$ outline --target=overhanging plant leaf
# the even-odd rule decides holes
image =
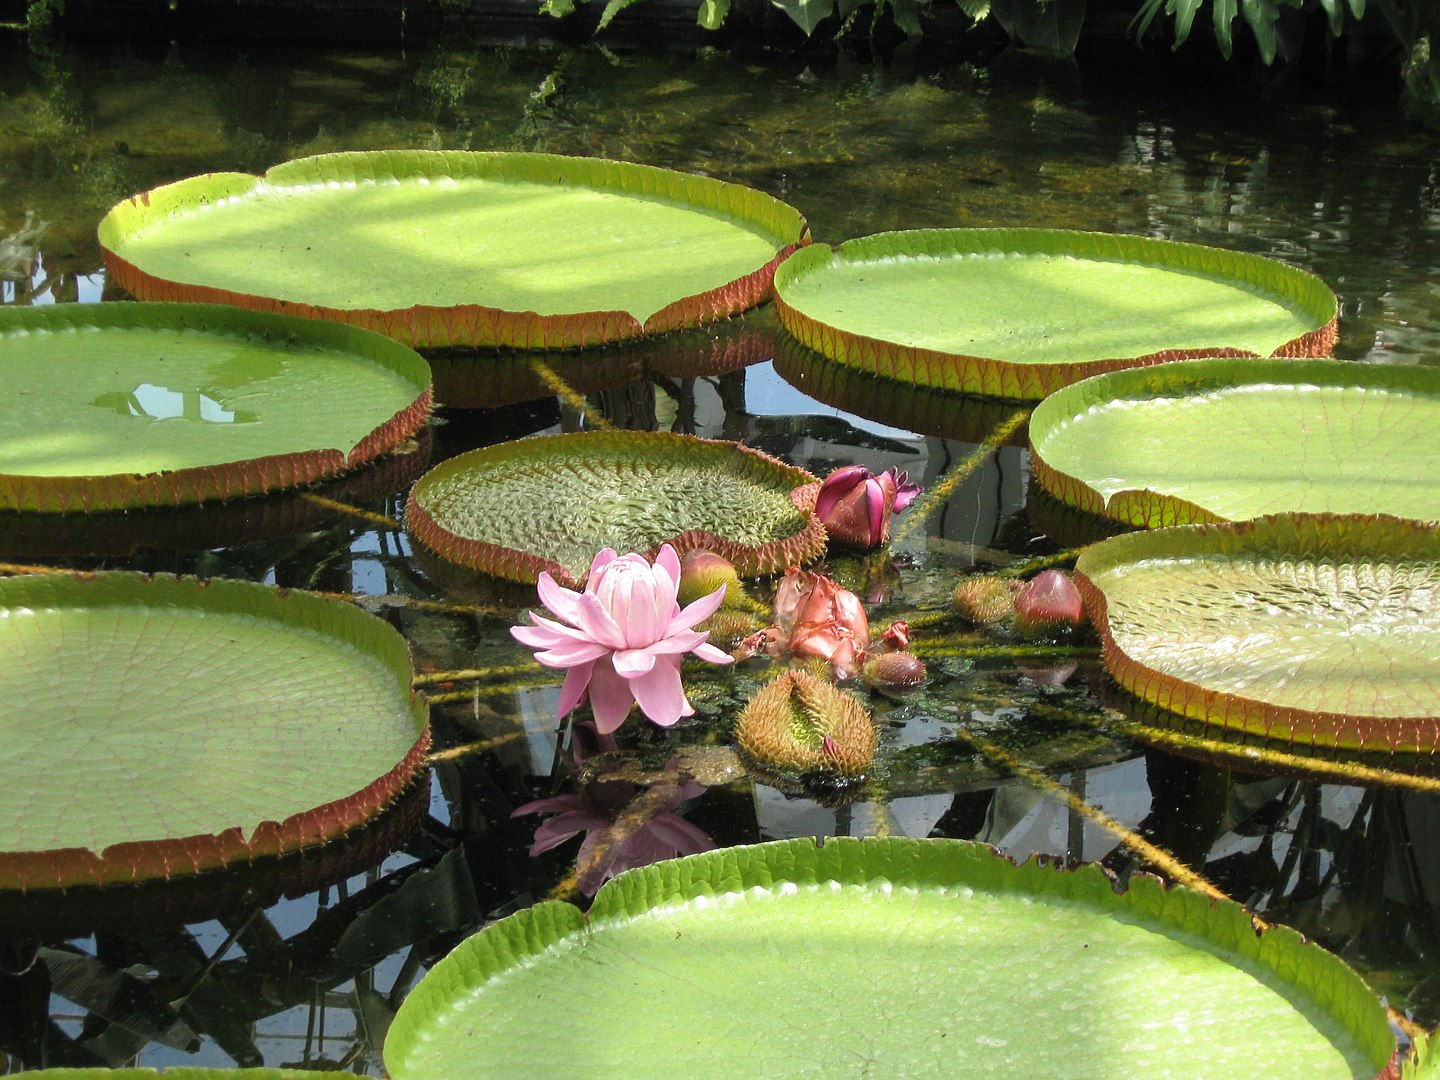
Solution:
[[[569,904],[546,902],[495,923],[466,941],[430,972],[403,1005],[386,1039],[385,1065],[394,1079],[556,1076],[580,1068],[588,1076],[854,1077],[880,1061],[887,1076],[1018,1076],[1114,1077],[1117,1061],[1148,1077],[1373,1077],[1388,1073],[1396,1050],[1382,1005],[1344,963],[1285,928],[1256,932],[1245,909],[1138,875],[1121,894],[1098,866],[1063,871],[1032,862],[1017,866],[982,845],[962,841],[841,838],[817,846],[809,838],[734,848],[659,863],[620,875],[601,890],[587,917]],[[530,1040],[537,1000],[558,1004],[557,1038]],[[1037,1025],[1037,1014],[1065,1019]]]
[[[195,177],[136,196],[114,207],[99,227],[109,278],[143,299],[210,300],[361,325],[411,344],[433,347],[481,345],[552,349],[607,342],[716,321],[767,299],[778,258],[809,239],[805,221],[795,209],[761,192],[722,181],[636,164],[544,154],[441,151],[333,153],[287,162],[258,176],[224,172]]]
[[[0,377],[7,391],[0,398],[0,510],[85,511],[193,504],[307,485],[367,463],[414,434],[426,420],[430,404],[430,369],[412,349],[358,329],[210,305],[144,304],[69,304],[0,309]]]
[[[818,488],[812,475],[740,444],[665,433],[631,432],[584,432],[532,438],[464,453],[432,469],[413,487],[406,509],[406,524],[416,538],[447,560],[513,581],[533,582],[543,569],[572,584],[580,577],[601,548],[652,553],[668,541],[680,551],[706,547],[730,560],[743,577],[761,576],[815,560],[824,552],[825,532],[811,512]]]
[[[835,8],[835,0],[772,0],[775,6],[779,8],[808,35],[812,34],[817,26],[827,17],[832,14]]]
[[[1010,37],[1018,39],[1026,46],[1045,56],[1064,58],[1073,54],[1086,14],[1086,0],[992,0],[990,10]]]
[[[411,690],[412,669],[405,641],[386,623],[348,604],[238,581],[181,579],[116,572],[84,576],[37,575],[0,579],[0,873],[0,889],[40,889],[167,878],[312,847],[357,826],[391,803],[421,770],[428,741],[424,704]]]
[[[884,233],[846,242],[833,250],[816,246],[794,253],[775,274],[777,309],[783,326],[806,346],[833,359],[878,374],[948,390],[1033,401],[1093,373],[1190,357],[1218,355],[1325,355],[1336,340],[1335,294],[1311,274],[1259,256],[1135,236],[1039,229],[953,229]]]
[[[1077,562],[1075,579],[1103,642],[1105,667],[1124,689],[1173,713],[1282,741],[1365,750],[1432,754],[1440,742],[1440,715],[1435,696],[1435,672],[1440,669],[1440,525],[1381,516],[1278,515],[1235,524],[1179,527],[1115,536],[1088,549]]]
[[[1030,420],[1033,478],[1051,496],[1088,513],[1143,527],[1245,519],[1278,512],[1383,513],[1425,520],[1440,519],[1440,490],[1434,482],[1434,463],[1440,459],[1440,369],[1318,360],[1257,360],[1207,359],[1104,374],[1060,390],[1037,407]]]

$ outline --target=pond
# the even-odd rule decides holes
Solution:
[[[131,514],[63,537],[38,536],[14,515],[0,519],[0,562],[225,576],[351,596],[404,633],[431,698],[436,751],[426,788],[355,841],[267,876],[205,878],[188,891],[140,890],[76,904],[53,933],[9,934],[0,982],[0,1073],[45,1065],[329,1065],[382,1076],[380,1048],[395,1009],[431,965],[478,926],[550,896],[583,901],[594,867],[575,865],[575,842],[529,857],[539,817],[515,808],[572,789],[555,713],[559,685],[507,633],[535,593],[459,573],[415,548],[401,523],[408,487],[428,462],[534,434],[612,428],[669,431],[741,441],[820,475],[847,464],[899,469],[943,498],[920,517],[902,516],[887,557],[833,556],[827,571],[867,599],[874,623],[909,616],[931,679],[916,695],[869,699],[882,728],[879,771],[844,800],[786,789],[747,774],[734,757],[730,721],[759,678],[748,669],[704,674],[691,687],[698,716],[671,729],[622,728],[627,796],[677,762],[704,788],[681,811],[718,846],[814,835],[938,836],[985,840],[1016,859],[1037,852],[1126,874],[1145,869],[1136,837],[1155,843],[1266,919],[1293,926],[1346,959],[1401,1013],[1427,1029],[1439,1022],[1440,785],[1385,763],[1362,784],[1207,759],[1184,741],[1140,742],[1088,639],[1024,649],[945,615],[960,575],[1028,564],[1062,550],[1031,521],[1028,451],[985,441],[1013,417],[1015,405],[937,409],[921,394],[890,401],[851,381],[814,378],[766,306],[726,325],[574,357],[548,353],[543,371],[514,356],[437,356],[455,378],[420,446],[378,472],[304,496],[246,502],[176,521]],[[1432,137],[1402,116],[1394,92],[1363,71],[1300,74],[1156,69],[1139,60],[1044,64],[1010,53],[957,58],[930,46],[874,57],[687,52],[618,55],[601,47],[436,45],[395,51],[242,49],[147,42],[30,52],[0,41],[0,235],[47,221],[34,274],[0,286],[5,304],[87,303],[121,298],[105,281],[95,228],[110,206],[133,193],[204,171],[251,171],[320,151],[402,148],[530,150],[632,160],[749,184],[797,206],[823,243],[899,228],[1033,225],[1133,233],[1268,255],[1321,276],[1340,296],[1338,357],[1378,364],[1440,363],[1440,160]],[[225,412],[154,387],[131,408]],[[535,1039],[565,1038],[562,1015],[536,1015]]]

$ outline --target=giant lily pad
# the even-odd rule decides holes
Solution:
[[[777,306],[783,326],[812,350],[869,372],[947,390],[1035,401],[1060,387],[1099,372],[1189,357],[1220,355],[1326,356],[1335,341],[1337,304],[1333,293],[1311,274],[1259,256],[1135,236],[1036,229],[954,229],[885,233],[846,242],[833,251],[817,247],[795,253],[775,275]]]
[[[385,1064],[394,1080],[498,1077],[769,1076],[856,1077],[876,1069],[894,1077],[1017,1076],[1114,1077],[1118,1069],[1149,1077],[1367,1077],[1389,1074],[1396,1050],[1382,1005],[1341,961],[1285,928],[1256,931],[1245,909],[1139,875],[1118,895],[1109,876],[1093,865],[1068,872],[1030,862],[1019,867],[981,845],[960,841],[837,838],[818,847],[808,838],[711,852],[625,872],[601,889],[587,917],[570,904],[548,901],[488,926],[439,963],[405,1001],[386,1039]],[[535,1040],[536,1002],[560,1003],[554,1038]]]
[[[809,236],[804,219],[793,208],[757,191],[717,180],[634,164],[542,154],[400,151],[329,154],[287,162],[259,177],[237,173],[207,174],[156,189],[118,204],[103,221],[99,233],[110,278],[142,299],[205,300],[354,323],[418,346],[485,345],[550,348],[609,342],[714,321],[753,306],[769,296],[776,262]]]
[[[365,331],[211,305],[103,304],[0,309],[0,484],[0,510],[63,512],[180,505],[261,493],[313,483],[367,463],[418,431],[430,410],[429,368],[407,347]]]
[[[1251,361],[1211,359],[1101,375],[1057,392],[1035,409],[1030,426],[1034,479],[1052,496],[1083,511],[1133,525],[1146,526],[1237,520],[1282,512],[1383,513],[1425,520],[1440,518],[1440,487],[1436,483],[1435,461],[1440,460],[1440,369],[1319,360]]]
[[[1076,578],[1091,618],[1103,638],[1105,665],[1121,687],[1174,713],[1284,741],[1367,750],[1431,752],[1440,744],[1440,715],[1434,690],[1440,665],[1440,526],[1387,517],[1279,515],[1230,525],[1186,526],[1116,536],[1091,547],[1077,561]]]
[[[812,474],[740,444],[672,434],[625,431],[573,433],[527,439],[461,454],[432,469],[413,487],[406,509],[406,526],[421,541],[447,560],[510,580],[533,582],[544,569],[570,584],[581,578],[595,553],[603,548],[654,553],[666,541],[683,551],[702,546],[728,557],[743,577],[769,574],[819,558],[825,547],[825,530],[811,512],[818,489]]]
[[[358,825],[390,803],[421,769],[428,741],[424,706],[411,691],[412,671],[406,643],[388,624],[348,604],[245,582],[160,578],[117,572],[86,576],[46,575],[0,579],[0,874],[0,889],[36,889],[170,877],[311,847]]]

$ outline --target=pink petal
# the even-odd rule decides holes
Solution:
[[[662,546],[656,557],[655,565],[665,571],[677,588],[681,575],[680,559],[673,546],[667,543]]]
[[[727,586],[722,584],[715,591],[697,599],[678,612],[670,621],[665,636],[673,634],[680,630],[691,628],[711,615],[722,606]]]
[[[555,814],[583,809],[588,806],[582,795],[575,793],[562,795],[528,802],[512,810],[511,817],[516,817],[534,813],[548,813]]]
[[[587,664],[613,652],[608,647],[597,643],[569,643],[535,653],[535,659],[544,666],[554,668],[572,668],[578,665]]]
[[[537,593],[543,605],[560,618],[572,624],[576,622],[575,616],[581,593],[563,587],[557,584],[549,572],[541,572],[537,580]]]
[[[877,546],[883,542],[887,534],[886,520],[889,510],[890,497],[879,480],[871,479],[866,481],[866,505],[869,523],[869,546]]]
[[[710,663],[721,664],[733,663],[734,658],[730,655],[717,647],[707,643],[703,643],[690,650],[695,656]]]
[[[644,649],[617,650],[611,657],[615,671],[624,678],[633,679],[643,676],[652,670],[656,662],[655,655]]]
[[[581,595],[576,623],[589,639],[601,642],[616,650],[628,647],[624,630],[597,596],[588,592]]]
[[[646,651],[658,655],[664,654],[673,655],[687,653],[707,640],[709,632],[682,631],[667,636],[649,646]]]
[[[817,516],[823,519],[829,516],[835,505],[859,484],[869,479],[871,475],[868,469],[859,465],[850,465],[834,471],[823,482],[816,501],[814,512]]]
[[[608,660],[597,661],[591,673],[589,683],[590,700],[596,723],[596,729],[599,734],[608,735],[617,729],[627,717],[635,700],[631,687],[644,680],[629,681],[618,675]],[[646,678],[653,677],[653,671]]]
[[[667,727],[672,725],[682,717],[692,715],[694,711],[685,696],[681,682],[678,657],[658,658],[653,669],[646,675],[629,681],[628,685],[643,713],[656,724]]]
[[[715,840],[708,834],[684,818],[674,814],[659,815],[647,824],[651,833],[678,854],[695,854],[713,849],[717,846]]]
[[[572,666],[568,671],[557,704],[557,716],[563,718],[575,709],[584,698],[587,687],[591,680],[595,663],[591,662]]]
[[[600,550],[594,557],[588,572],[585,585],[586,591],[593,591],[593,587],[597,582],[597,575],[599,571],[617,558],[617,553],[612,549],[607,547]]]

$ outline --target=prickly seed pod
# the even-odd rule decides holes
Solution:
[[[898,690],[911,688],[922,684],[927,676],[924,663],[911,652],[890,652],[872,655],[862,668],[862,675],[867,684],[882,690]]]
[[[730,561],[712,551],[701,549],[693,549],[681,555],[681,571],[677,599],[682,606],[713,592],[723,584],[726,588],[726,607],[735,607],[734,600],[742,595],[743,587],[735,567]]]
[[[741,611],[731,610],[723,607],[695,629],[709,632],[709,642],[724,650],[731,650],[742,640],[760,628],[759,621],[753,616]]]
[[[960,615],[973,623],[989,625],[1003,621],[1014,614],[1015,585],[1010,580],[990,575],[979,575],[961,579],[952,596],[952,608]]]
[[[858,779],[872,763],[878,746],[878,734],[867,710],[856,698],[825,680],[794,669],[784,671],[755,694],[738,718],[736,733],[740,749],[761,768],[783,774],[829,775]]]

